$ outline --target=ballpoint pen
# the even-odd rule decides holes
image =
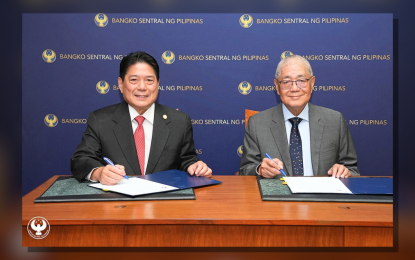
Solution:
[[[278,165],[267,153],[265,153],[266,157],[273,161],[274,163]],[[281,169],[279,171],[285,176],[286,176],[285,172]]]
[[[112,161],[108,158],[107,157],[103,157],[104,160],[109,164],[115,167],[116,167]],[[123,176],[123,177],[128,180],[129,180],[129,177],[126,175]]]

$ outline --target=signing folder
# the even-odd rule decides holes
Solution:
[[[289,187],[292,193],[327,193],[350,194],[369,194],[374,195],[389,194],[393,194],[393,178],[366,177],[344,178],[343,179],[331,177],[284,177],[284,180]]]
[[[129,180],[124,179],[114,185],[105,185],[98,183],[88,185],[95,188],[116,192],[132,196],[134,196],[163,192],[205,186],[219,184],[222,182],[205,177],[191,176],[186,172],[178,170],[169,170],[167,171],[159,172],[142,176],[138,176],[130,177]]]
[[[355,178],[351,178],[339,179],[343,184],[350,189],[353,194],[361,194],[376,195],[389,194],[393,194],[393,178],[383,177],[385,178],[379,177],[359,177]]]

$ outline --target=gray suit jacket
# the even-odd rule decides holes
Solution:
[[[88,120],[87,128],[83,135],[82,140],[71,158],[71,169],[74,177],[80,181],[94,168],[107,165],[102,157],[108,157],[116,164],[125,165],[125,171],[127,175],[141,175],[141,171],[138,159],[132,130],[132,126],[128,107],[128,103],[124,102],[103,108],[95,111],[90,114]],[[155,112],[152,139],[146,174],[173,169],[177,169],[185,171],[192,164],[198,161],[194,146],[192,127],[189,115],[165,106],[155,103]],[[168,115],[165,120],[162,115]]]
[[[328,170],[336,163],[341,164],[347,167],[352,175],[359,175],[357,164],[357,156],[351,135],[346,121],[341,113],[333,110],[313,105],[309,102],[310,138],[311,156],[314,175],[327,175]],[[278,158],[284,163],[284,170],[288,175],[292,175],[292,168],[282,108],[281,103],[277,106],[252,116],[249,120],[244,139],[244,147],[239,174],[242,175],[256,175],[256,167],[260,164],[267,153],[273,158]]]

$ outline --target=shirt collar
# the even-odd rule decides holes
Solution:
[[[285,105],[285,104],[282,103],[282,107],[283,111],[284,121],[286,121],[296,116],[293,115],[288,109]],[[309,108],[308,103],[307,103],[303,110],[298,116],[300,118],[301,118],[306,121],[309,121]]]
[[[145,119],[146,120],[153,124],[154,120],[155,108],[155,104],[153,103],[147,111],[142,115]],[[136,117],[140,115],[139,114],[131,105],[128,105],[130,116],[131,121],[135,120]]]

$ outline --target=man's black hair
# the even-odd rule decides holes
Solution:
[[[124,82],[124,78],[127,72],[129,67],[137,63],[145,63],[149,65],[153,68],[156,75],[157,81],[159,81],[159,66],[155,58],[145,52],[139,51],[137,52],[132,52],[130,53],[121,60],[120,67],[119,76]]]

